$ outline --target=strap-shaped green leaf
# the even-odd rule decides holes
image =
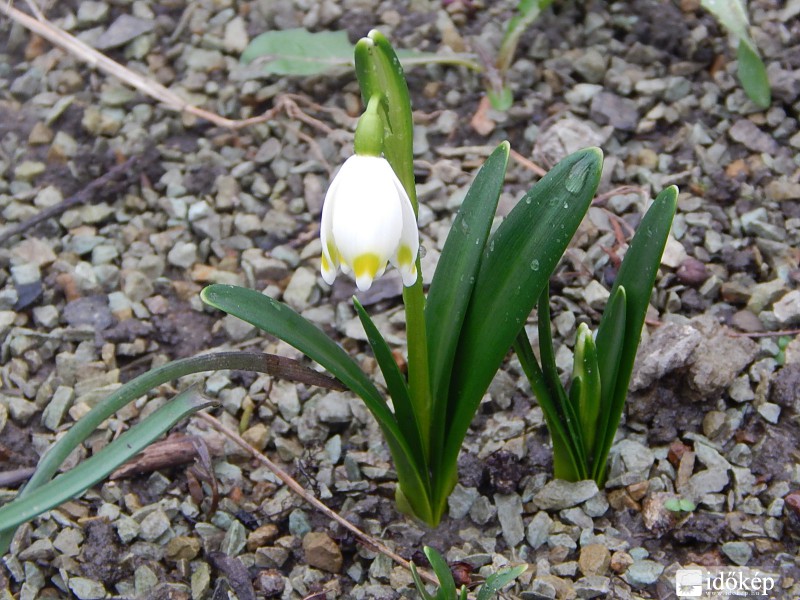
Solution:
[[[449,392],[448,435],[443,454],[444,474],[439,478],[450,484],[461,444],[482,396],[525,322],[588,208],[598,185],[602,162],[602,152],[597,148],[589,148],[570,155],[553,168],[513,209],[487,244],[462,329]],[[445,495],[449,490],[441,490],[436,496]]]
[[[616,353],[614,346],[620,324],[612,313],[619,309],[608,303],[598,330],[596,343],[603,390],[602,395],[601,422],[598,428],[599,435],[594,456],[593,479],[601,483],[605,476],[606,461],[622,412],[647,310],[660,263],[677,205],[678,188],[671,186],[658,195],[639,225],[622,262],[611,292],[612,299],[617,293],[617,289],[624,288],[625,300],[624,338],[616,365],[611,363]],[[615,372],[613,388],[609,390],[603,377],[611,372]]]
[[[362,398],[379,421],[390,427],[397,428],[393,416],[376,387],[346,352],[318,328],[288,306],[257,291],[232,285],[214,284],[202,289],[201,298],[206,304],[236,317],[290,344],[324,367],[352,391]]]
[[[275,336],[293,346],[324,367],[364,401],[382,429],[395,462],[399,478],[412,509],[418,517],[428,523],[432,523],[430,503],[427,491],[427,473],[420,472],[416,464],[413,451],[399,428],[394,416],[384,401],[379,391],[348,354],[319,329],[289,307],[254,290],[230,285],[215,284],[207,287],[201,293],[201,298],[207,304],[239,318]]]
[[[600,408],[595,443],[591,450],[593,459],[592,466],[592,478],[598,473],[598,463],[606,460],[605,455],[601,456],[611,418],[611,413],[620,363],[620,359],[625,342],[627,301],[625,286],[619,285],[614,288],[610,295],[598,329],[595,344],[598,350],[598,364],[601,386]],[[613,440],[614,430],[611,436]]]
[[[556,366],[551,327],[549,286],[547,283],[539,299],[537,312],[539,345],[543,375],[551,396],[555,400],[559,418],[568,436],[568,444],[566,448],[559,447],[559,438],[553,438],[554,456],[554,473],[556,478],[571,480],[580,480],[585,478],[587,473],[586,451],[576,407],[571,402],[564,389]],[[565,451],[571,455],[569,462],[561,456]]]
[[[580,480],[580,470],[579,465],[581,461],[575,445],[571,441],[571,437],[561,416],[562,412],[557,404],[557,400],[551,393],[548,385],[536,358],[524,328],[518,335],[514,343],[513,348],[530,383],[537,401],[542,409],[553,446],[554,469],[559,478],[574,481]]]
[[[573,372],[573,382],[580,382],[575,390],[570,389],[570,399],[579,419],[582,437],[586,451],[591,451],[594,447],[596,437],[598,420],[601,403],[601,385],[596,347],[590,330],[585,323],[581,323],[577,332],[574,355]],[[586,464],[589,465],[589,456],[586,456]]]
[[[748,39],[742,38],[738,44],[737,55],[738,65],[737,72],[743,88],[750,99],[759,107],[765,109],[771,105],[771,89],[766,68],[754,45]]]
[[[436,600],[435,597],[430,595],[427,591],[424,583],[419,575],[418,571],[415,564],[411,561],[410,566],[411,573],[416,587],[423,600]]]
[[[440,587],[436,597],[448,600],[456,598],[456,585],[449,566],[439,553],[433,547],[425,546],[423,550],[431,565],[431,566],[439,581]]]
[[[395,416],[400,430],[414,452],[414,459],[417,463],[419,472],[427,472],[426,455],[417,420],[410,398],[407,384],[394,358],[391,349],[360,302],[354,296],[353,301],[358,315],[366,332],[368,340],[385,380],[390,395],[393,401]]]
[[[447,238],[429,289],[425,311],[427,329],[431,387],[433,400],[432,440],[442,442],[444,435],[450,377],[461,328],[472,292],[503,184],[510,148],[508,142],[503,142],[488,158],[476,176],[456,216]]]
[[[0,509],[0,531],[14,528],[82,493],[91,486],[105,478],[117,468],[132,458],[183,418],[214,403],[199,394],[196,388],[189,388],[170,401],[108,445],[95,455],[17,500],[11,502]]]

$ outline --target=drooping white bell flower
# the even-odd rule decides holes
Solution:
[[[347,159],[332,182],[325,197],[322,213],[321,232],[322,251],[321,268],[322,277],[329,284],[333,283],[339,268],[354,278],[360,291],[368,290],[375,278],[383,274],[388,261],[401,272],[404,285],[413,285],[417,279],[416,258],[420,246],[416,219],[410,199],[388,161],[382,157],[356,154]]]

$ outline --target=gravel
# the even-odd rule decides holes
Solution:
[[[800,133],[795,119],[800,83],[798,4],[757,0],[748,4],[753,33],[768,66],[775,101],[761,112],[742,93],[726,34],[692,1],[678,5],[632,0],[622,5],[565,6],[542,14],[525,37],[509,74],[515,98],[508,114],[490,113],[496,129],[482,136],[469,127],[484,85],[476,73],[435,65],[407,70],[416,114],[415,151],[426,280],[430,277],[456,209],[487,148],[508,137],[517,152],[545,168],[584,145],[602,145],[607,158],[599,197],[553,279],[553,317],[559,365],[568,372],[577,324],[597,325],[628,236],[653,193],[674,182],[680,186],[679,210],[657,282],[606,487],[554,480],[544,420],[513,357],[491,387],[464,444],[460,476],[441,528],[429,533],[398,513],[393,501],[395,474],[379,431],[357,398],[236,371],[197,379],[222,403],[219,415],[338,511],[410,559],[426,543],[486,574],[512,561],[530,565],[509,598],[656,598],[673,585],[674,566],[721,561],[782,572],[789,597],[798,596],[797,537],[800,527],[800,469],[797,464],[800,354],[793,330],[800,322],[798,245],[800,241]],[[280,110],[266,123],[230,132],[172,112],[55,49],[3,18],[0,76],[0,233],[76,194],[127,157],[148,157],[116,188],[110,187],[0,244],[0,447],[8,470],[27,467],[93,404],[147,368],[209,350],[246,347],[298,358],[298,353],[242,322],[203,308],[197,293],[210,282],[243,284],[281,299],[335,337],[364,369],[380,377],[349,299],[355,288],[344,276],[329,288],[318,275],[318,222],[327,181],[349,151],[360,96],[351,75],[272,79],[238,64],[238,54],[256,34],[274,28],[346,29],[353,40],[377,25],[397,47],[445,52],[444,46],[495,48],[514,3],[448,3],[446,16],[437,3],[289,2],[115,2],[71,0],[44,12],[62,28],[193,102],[232,119],[256,115],[289,99],[312,119]],[[313,512],[270,475],[229,448],[213,457],[216,492],[201,465],[101,485],[23,528],[0,570],[0,589],[16,596],[135,597],[243,597],[304,598],[327,590],[329,597],[384,598],[415,597],[408,575]],[[400,359],[404,342],[398,283],[390,270],[362,300]],[[96,451],[193,379],[155,390],[109,419],[69,464]],[[512,160],[500,204],[503,215],[536,179],[533,172]],[[225,444],[195,421],[179,428],[218,448]],[[662,506],[668,496],[696,501],[694,512],[673,514]]]

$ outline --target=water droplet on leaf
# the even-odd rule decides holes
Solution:
[[[565,181],[565,186],[568,191],[573,194],[578,194],[583,187],[593,162],[587,156],[573,165]]]

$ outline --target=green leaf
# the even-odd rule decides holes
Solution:
[[[584,322],[578,327],[574,354],[573,379],[580,382],[574,398],[571,398],[580,423],[582,436],[586,452],[594,447],[601,401],[601,385],[596,347],[591,332]],[[586,464],[589,465],[589,456],[585,456]]]
[[[622,352],[625,343],[627,299],[624,286],[618,285],[611,293],[599,326],[595,343],[598,349],[598,367],[601,385],[600,406],[595,443],[591,448],[592,464],[592,477],[598,472],[598,462],[605,462],[606,456],[601,454],[607,437],[606,433],[612,420],[611,413]]]
[[[375,386],[346,352],[318,328],[288,306],[254,290],[231,285],[214,284],[202,289],[201,299],[207,304],[234,316],[290,344],[324,367],[355,393],[362,398],[379,421],[390,425],[394,423],[394,417]]]
[[[354,46],[349,41],[347,31],[330,31],[310,32],[302,28],[269,31],[261,34],[252,39],[241,55],[241,61],[246,64],[256,61],[263,63],[264,73],[278,75],[310,76],[352,68]],[[397,52],[400,58],[406,66],[436,63],[461,65],[474,70],[482,69],[469,55],[461,54],[441,55],[433,53],[406,50]]]
[[[398,427],[414,452],[414,457],[420,472],[427,472],[425,452],[416,417],[411,401],[406,381],[399,368],[390,348],[360,302],[354,297],[353,302],[366,334],[374,355],[384,377],[389,393],[392,398]]]
[[[461,332],[449,391],[448,434],[442,461],[444,472],[439,477],[446,485],[453,481],[459,449],[482,396],[525,322],[588,208],[599,183],[603,153],[597,148],[589,148],[570,155],[553,168],[514,208],[490,239],[484,251],[479,272]],[[450,491],[442,489],[435,493],[436,502]]]
[[[755,43],[749,33],[749,23],[745,4],[740,0],[702,0],[701,4],[707,10],[737,39],[738,76],[747,95],[760,108],[768,108],[771,103],[771,94],[769,82],[765,66],[758,53]]]
[[[513,104],[513,92],[507,85],[500,88],[500,90],[489,89],[487,92],[492,108],[498,111],[504,112],[509,110]]]
[[[228,285],[215,284],[207,287],[201,293],[201,299],[207,304],[239,318],[286,342],[323,366],[363,400],[381,427],[394,459],[399,479],[413,510],[418,517],[428,523],[433,521],[427,489],[427,474],[419,471],[409,443],[404,437],[393,415],[375,386],[347,353],[319,329],[289,307],[254,290]]]
[[[216,370],[229,369],[250,370],[286,377],[285,369],[281,368],[281,363],[288,360],[262,353],[248,352],[217,352],[209,354],[179,359],[148,371],[129,381],[97,404],[69,428],[42,456],[33,475],[16,497],[22,499],[50,480],[74,449],[82,443],[107,419],[125,406],[158,386],[190,374]],[[13,537],[13,530],[0,531],[0,556],[7,551]],[[305,375],[311,375],[310,371],[306,371]]]
[[[447,238],[429,289],[425,312],[427,330],[431,387],[434,406],[431,438],[437,449],[435,458],[440,455],[440,447],[443,442],[449,384],[459,336],[472,292],[503,184],[510,148],[508,143],[504,142],[490,155],[476,176],[456,216]]]
[[[611,291],[612,299],[620,288],[624,288],[626,305],[623,343],[616,364],[610,364],[615,355],[614,342],[618,335],[619,322],[613,316],[612,311],[619,311],[610,302],[607,306],[598,329],[596,341],[601,377],[603,404],[593,467],[593,479],[601,483],[605,476],[606,461],[622,412],[647,310],[663,252],[672,223],[677,204],[678,188],[671,186],[659,194],[641,221],[626,253]],[[603,376],[612,371],[616,372],[612,389],[608,389]]]
[[[431,566],[439,581],[440,589],[436,596],[448,600],[456,598],[456,586],[449,566],[439,553],[433,547],[425,546],[423,550],[431,565]]]
[[[522,329],[515,340],[513,348],[517,355],[543,413],[552,440],[555,471],[561,474],[559,478],[575,481],[580,480],[579,458],[576,446],[570,442],[571,438],[561,417],[562,413],[555,396],[551,392],[535,356],[526,332]]]
[[[301,28],[293,29],[269,31],[261,34],[252,39],[240,57],[243,63],[248,63],[258,60],[263,62],[265,72],[269,74],[309,76],[327,72],[337,68],[350,67],[352,63],[353,46],[349,41],[346,31],[324,31],[313,33]]]
[[[517,578],[527,570],[527,565],[520,565],[509,569],[505,569],[489,576],[481,587],[477,596],[477,600],[491,600],[493,596],[500,592],[502,588]]]
[[[707,10],[731,33],[738,39],[749,37],[748,29],[750,28],[745,6],[742,0],[701,0],[701,5]]]
[[[414,582],[418,592],[424,600],[436,600],[436,598],[428,593],[423,582],[420,577],[416,566],[412,561],[410,564],[410,568]]]
[[[568,436],[565,447],[560,446],[561,440],[552,436],[554,456],[554,474],[556,478],[574,481],[585,479],[587,473],[586,448],[582,435],[577,410],[570,401],[562,385],[556,364],[552,338],[549,299],[549,285],[545,285],[540,297],[537,310],[539,344],[543,375],[550,393],[556,404],[558,417]],[[565,460],[565,453],[569,455],[569,460]]]
[[[199,394],[195,388],[189,388],[128,431],[90,458],[19,499],[11,502],[0,508],[0,531],[14,528],[82,493],[90,487],[105,478],[117,468],[132,458],[183,418],[214,403]]]
[[[771,90],[766,68],[755,47],[747,39],[740,39],[737,52],[738,64],[738,76],[747,95],[756,105],[763,109],[769,108],[771,101]]]
[[[516,12],[507,23],[505,34],[498,51],[495,64],[502,77],[511,65],[520,39],[526,28],[536,20],[541,12],[552,4],[554,0],[520,0],[516,8]]]

